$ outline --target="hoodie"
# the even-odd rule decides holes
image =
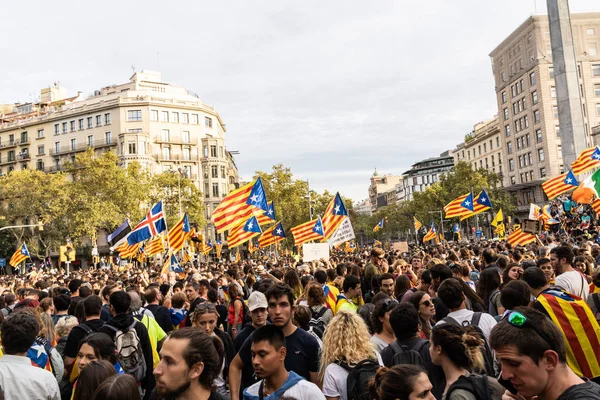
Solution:
[[[137,321],[134,327],[140,341],[146,365],[146,377],[140,382],[142,388],[146,393],[144,398],[148,398],[150,394],[155,386],[155,381],[153,373],[153,363],[152,348],[147,329],[142,323],[136,320]],[[108,335],[114,340],[116,332],[106,326],[109,325],[121,330],[125,330],[134,323],[134,317],[130,314],[118,314],[106,323],[99,331]]]

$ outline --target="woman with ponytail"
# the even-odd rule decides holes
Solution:
[[[473,371],[480,371],[484,369],[484,361],[481,349],[483,341],[471,326],[464,327],[451,324],[436,325],[432,330],[430,342],[430,354],[433,363],[442,367],[446,378],[446,386],[441,400],[501,400],[504,389],[494,378],[473,373]]]
[[[369,391],[372,399],[379,400],[436,400],[431,391],[433,387],[427,375],[419,366],[404,364],[402,365],[397,365],[391,368],[381,367],[371,379],[369,383]]]

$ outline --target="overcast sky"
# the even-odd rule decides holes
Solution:
[[[369,179],[376,167],[379,173],[401,174],[415,162],[455,147],[477,122],[492,117],[497,111],[489,53],[531,14],[546,14],[546,0],[505,0],[351,1],[184,1],[87,1],[35,1],[3,3],[0,15],[0,103],[23,102],[57,80],[73,94],[80,90],[85,94],[104,86],[127,82],[134,68],[160,70],[164,80],[196,92],[205,103],[216,106],[227,126],[227,148],[240,151],[237,161],[241,177],[250,179],[255,170],[268,170],[278,162],[290,167],[298,178],[309,179],[314,190],[338,191],[355,200],[366,199]],[[571,12],[600,11],[599,0],[570,0]]]

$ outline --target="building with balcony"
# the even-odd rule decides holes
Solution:
[[[370,180],[370,185],[368,190],[369,196],[369,200],[370,212],[373,213],[379,208],[388,204],[382,197],[378,202],[378,199],[381,195],[395,188],[397,184],[401,181],[402,177],[401,176],[389,175],[379,176],[376,170]]]
[[[502,163],[503,159],[502,154],[502,146],[499,121],[497,116],[492,119],[475,124],[473,131],[466,135],[464,142],[460,143],[452,153],[455,163],[461,161],[466,162],[472,165],[473,169],[485,169],[491,172],[497,173],[502,176],[505,168]]]
[[[160,73],[151,71],[142,71],[133,73],[128,83],[108,86],[94,92],[92,96],[84,97],[80,91],[76,97],[66,97],[66,91],[57,84],[41,91],[40,102],[2,106],[0,117],[0,176],[16,169],[34,168],[50,173],[63,170],[64,161],[74,162],[77,154],[91,148],[98,152],[115,151],[123,167],[134,161],[153,174],[180,169],[192,180],[203,193],[208,221],[214,209],[228,192],[238,187],[238,173],[233,154],[227,150],[225,143],[225,125],[221,117],[214,107],[204,104],[197,95],[184,88],[163,82]],[[213,239],[217,238],[211,223],[205,229],[206,236]]]
[[[413,193],[425,191],[429,186],[438,181],[441,174],[446,173],[452,170],[454,166],[454,159],[449,150],[437,157],[429,158],[418,162],[412,165],[410,169],[403,174],[402,179],[395,187],[396,202],[410,201],[413,197]]]

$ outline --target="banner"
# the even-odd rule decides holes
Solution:
[[[329,260],[329,247],[328,243],[305,243],[302,247],[303,252],[302,261],[306,262],[323,259],[325,260]]]
[[[334,233],[328,240],[329,246],[331,248],[342,243],[355,239],[355,234],[352,226],[349,217],[346,217],[339,227]]]

